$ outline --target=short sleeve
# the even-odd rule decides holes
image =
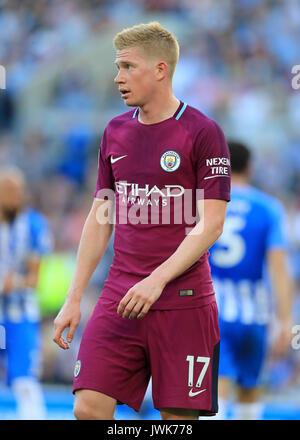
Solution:
[[[31,214],[30,221],[31,243],[31,253],[35,255],[40,256],[47,254],[53,251],[53,238],[48,222],[44,216],[38,213],[34,212]]]
[[[283,206],[278,202],[273,201],[268,204],[269,214],[269,225],[267,239],[267,249],[274,248],[287,248],[288,244],[287,231],[287,223],[286,214]]]
[[[103,198],[99,193],[100,190],[109,189],[114,190],[114,182],[111,165],[109,161],[109,157],[107,153],[107,132],[105,129],[102,139],[98,155],[98,173],[95,191],[94,192],[94,198]]]
[[[197,189],[203,189],[204,191],[203,195],[204,199],[222,199],[230,202],[231,175],[230,158],[230,153],[223,133],[221,129],[215,121],[209,120],[205,127],[199,132],[195,142],[195,155],[197,163]]]

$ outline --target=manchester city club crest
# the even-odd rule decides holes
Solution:
[[[160,164],[163,169],[167,172],[173,172],[177,170],[179,168],[181,161],[180,155],[175,151],[174,150],[170,150],[163,153],[163,154],[160,159]]]
[[[79,375],[81,367],[81,361],[79,360],[78,359],[75,365],[74,372],[74,377],[77,377]]]

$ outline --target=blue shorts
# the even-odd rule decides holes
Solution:
[[[267,348],[267,326],[254,324],[246,325],[239,322],[227,322],[219,319],[220,333],[220,352],[219,377],[225,377],[230,379],[239,385],[244,388],[253,388],[258,386]]]
[[[33,377],[38,378],[41,363],[40,354],[41,356],[40,343],[39,322],[32,322],[26,319],[25,319],[17,323],[5,320],[1,324],[5,329],[5,349],[0,349],[0,360],[4,362],[7,380],[7,384],[10,385],[13,380],[20,377]]]

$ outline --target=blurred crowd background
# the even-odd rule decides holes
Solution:
[[[282,200],[287,210],[288,220],[290,270],[295,281],[295,324],[300,324],[299,290],[300,286],[300,91],[292,89],[292,66],[300,63],[300,4],[297,0],[22,0],[0,0],[0,64],[6,68],[6,90],[0,90],[0,166],[17,165],[25,172],[28,184],[29,203],[47,216],[50,221],[55,241],[55,252],[43,260],[38,291],[42,311],[43,351],[44,357],[42,379],[45,383],[71,384],[74,364],[82,329],[101,291],[113,254],[111,244],[91,281],[83,303],[83,318],[71,350],[63,352],[52,341],[52,324],[65,296],[73,272],[75,256],[84,222],[92,201],[97,172],[97,155],[104,127],[112,117],[127,110],[112,79],[116,74],[112,41],[114,34],[123,28],[137,23],[157,20],[177,35],[181,49],[180,59],[174,79],[174,89],[177,97],[217,120],[228,138],[240,139],[248,144],[254,154],[252,183]],[[266,383],[269,390],[300,385],[300,355],[294,350],[278,369],[270,366]]]

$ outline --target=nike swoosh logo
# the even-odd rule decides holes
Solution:
[[[193,397],[205,391],[206,389],[201,390],[196,392],[193,392],[192,389],[189,391],[189,397]]]
[[[111,162],[112,164],[125,157],[127,157],[127,155],[125,155],[120,157],[114,158],[111,156]]]

